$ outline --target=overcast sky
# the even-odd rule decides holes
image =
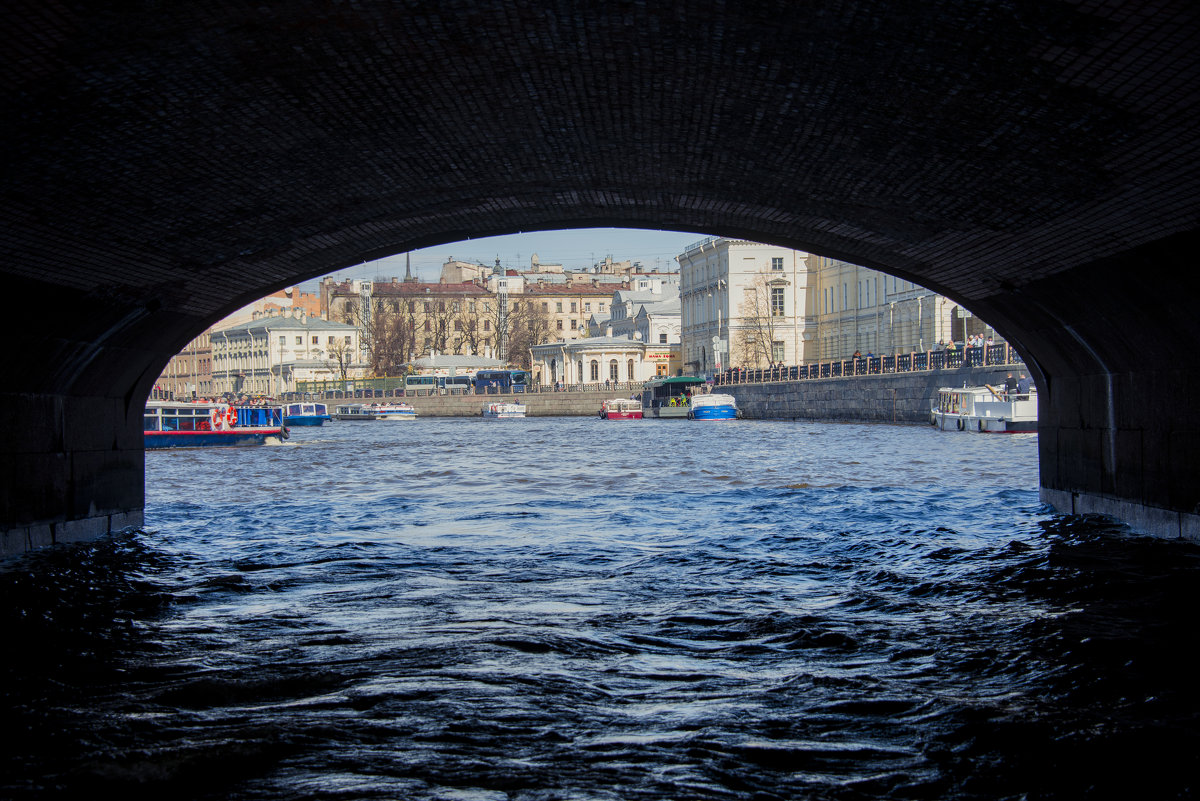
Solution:
[[[411,252],[412,270],[422,280],[437,281],[442,265],[449,259],[493,265],[498,256],[504,268],[529,270],[531,255],[536,253],[542,263],[561,264],[569,270],[586,270],[609,254],[616,261],[640,261],[647,270],[676,270],[675,258],[691,244],[706,237],[705,234],[651,230],[599,228],[525,233],[467,240]],[[343,279],[374,279],[378,277],[404,277],[406,256],[402,253],[388,258],[337,271],[331,275]]]

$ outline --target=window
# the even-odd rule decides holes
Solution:
[[[286,336],[282,334],[279,338],[279,343],[281,347],[285,345],[286,345]]]
[[[584,311],[586,312],[590,312],[591,310],[591,303],[585,303],[584,306]]]
[[[627,363],[627,380],[634,381],[634,375],[635,365],[634,360],[630,359]]]
[[[665,333],[659,333],[659,344],[667,344],[668,340],[668,335]]]
[[[561,302],[557,302],[556,305],[556,312],[558,313],[562,313],[563,311],[563,303]]]
[[[557,330],[563,330],[563,322],[561,319],[557,320],[556,321],[556,326]]]
[[[771,257],[771,269],[774,271],[783,271],[783,257]]]
[[[548,312],[548,308],[549,306],[548,302],[544,302],[540,305],[542,305],[542,311],[544,312]]]
[[[491,330],[490,323],[490,319],[485,319],[483,322],[483,329],[486,333]]]
[[[432,303],[426,300],[423,304],[423,311],[426,313],[430,313],[432,310]]]
[[[780,317],[784,316],[784,305],[785,301],[784,292],[784,288],[780,287],[773,287],[770,292],[771,310],[771,316],[776,317]]]
[[[596,360],[592,360],[590,363],[590,373],[591,381],[599,381],[599,362]]]
[[[577,310],[577,303],[573,301],[570,304],[570,312],[574,314]]]
[[[472,313],[476,312],[476,304],[473,300],[468,303],[468,311]]]
[[[345,335],[344,340],[345,344],[349,345],[352,344],[352,339],[350,335]]]
[[[577,326],[577,321],[573,319],[571,320],[570,321],[570,329],[572,330],[576,330]]]
[[[335,341],[335,337],[333,336],[329,336],[327,340],[327,344],[332,345],[333,345]]]
[[[461,310],[461,303],[458,301],[453,301],[451,304],[451,311],[456,313]]]
[[[425,332],[431,331],[431,322],[429,319],[425,319],[423,323]]]
[[[605,303],[601,302],[600,304],[599,302],[598,308],[599,312],[603,313],[605,310]]]
[[[619,366],[617,360],[613,359],[609,363],[609,379],[613,381],[619,381]]]
[[[784,343],[780,341],[774,341],[772,344],[772,360],[776,363],[783,363],[785,356]]]
[[[408,301],[408,309],[410,313],[415,313],[416,309],[416,301]]]
[[[461,320],[455,318],[454,323],[454,329],[456,332],[460,332],[463,330]]]
[[[319,344],[319,336],[315,335],[313,335],[311,339],[312,340],[312,344],[315,345]]]
[[[299,335],[295,337],[295,344],[298,346],[303,344],[303,335]]]

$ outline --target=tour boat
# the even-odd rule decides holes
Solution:
[[[627,420],[644,418],[640,401],[626,398],[616,398],[602,401],[599,418],[609,420]]]
[[[372,407],[378,420],[412,420],[416,418],[416,412],[414,407],[408,404],[402,403],[395,403],[391,404],[377,404]]]
[[[288,427],[300,426],[321,426],[325,422],[331,419],[326,404],[313,402],[299,402],[287,404],[284,408],[285,415],[283,420]]]
[[[359,403],[340,405],[335,407],[334,418],[341,421],[376,420],[376,415],[373,406]]]
[[[974,431],[992,433],[1028,433],[1037,431],[1037,396],[1035,387],[1026,393],[1007,393],[1001,388],[985,386],[956,388],[947,387],[939,389],[936,404],[931,408],[930,423],[941,430]]]
[[[222,403],[201,402],[147,401],[144,415],[144,448],[152,449],[280,444],[288,437],[288,431],[283,422],[283,410],[279,407],[237,407]]]
[[[484,404],[481,413],[483,417],[493,419],[504,419],[525,418],[526,408],[524,404],[512,402],[497,402]]]
[[[687,414],[688,419],[701,420],[729,420],[736,419],[738,415],[736,400],[732,395],[718,393],[694,395],[691,397]]]

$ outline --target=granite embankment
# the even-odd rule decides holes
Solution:
[[[808,380],[767,384],[748,384],[720,389],[735,396],[744,417],[762,419],[796,419],[830,421],[863,421],[909,423],[928,423],[931,408],[939,388],[983,385],[1002,386],[1008,374],[1021,375],[1020,365],[1000,367],[975,367],[919,372]]]
[[[718,387],[717,391],[733,393],[745,418],[914,423],[927,423],[931,406],[939,388],[949,386],[1003,385],[1007,373],[1020,374],[1020,366],[981,367]],[[602,400],[627,393],[600,391],[545,392],[511,395],[477,395],[412,397],[405,399],[415,407],[419,416],[438,417],[479,416],[484,402],[521,400],[527,405],[527,416],[589,416],[597,414]]]

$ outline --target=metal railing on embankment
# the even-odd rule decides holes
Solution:
[[[889,356],[871,356],[796,366],[777,366],[770,368],[749,370],[736,367],[716,375],[714,384],[726,386],[745,384],[771,383],[857,376],[933,371],[966,367],[998,367],[1021,364],[1022,360],[1015,350],[1005,343],[975,347],[928,351]]]

